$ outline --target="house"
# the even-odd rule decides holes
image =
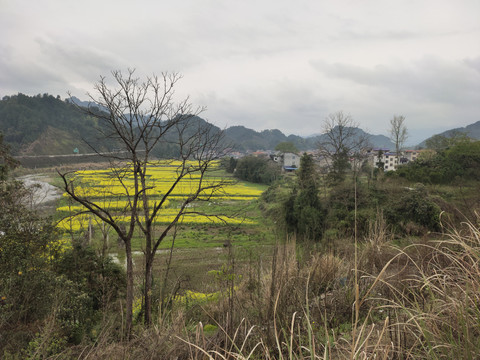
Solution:
[[[288,172],[289,171],[294,171],[300,167],[300,158],[301,157],[296,154],[292,153],[284,153],[283,156],[283,169]]]
[[[409,161],[407,162],[414,161],[415,161],[420,153],[420,150],[405,150],[404,153],[404,158],[405,158]]]
[[[390,150],[385,148],[377,148],[369,150],[368,155],[370,160],[370,164],[374,167],[382,168],[386,171],[395,171],[399,165],[403,165],[416,160],[420,152],[419,150],[403,150],[398,158],[396,152],[390,152]]]
[[[284,171],[294,171],[300,167],[300,156],[296,154],[292,153],[282,153],[278,152],[274,154],[270,154],[270,159],[273,161],[281,164]]]
[[[399,158],[397,158],[397,154],[392,152],[388,152],[383,154],[381,158],[377,158],[384,164],[384,170],[387,171],[396,170],[396,169],[399,164]],[[378,165],[378,160],[377,163]]]
[[[277,163],[281,162],[282,158],[281,160],[281,155],[279,154],[271,154],[269,155],[271,160]]]

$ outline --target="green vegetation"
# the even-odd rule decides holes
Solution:
[[[275,150],[284,153],[298,153],[298,150],[294,143],[287,141],[286,141],[278,143],[275,147]]]
[[[19,163],[11,156],[10,151],[10,146],[4,142],[3,135],[4,134],[0,133],[0,181],[6,181],[8,177],[9,172],[15,168]]]
[[[463,139],[456,142],[452,145],[438,151],[430,156],[420,157],[418,160],[398,169],[398,171],[388,175],[402,177],[413,182],[420,182],[430,184],[451,184],[454,182],[461,182],[477,180],[480,174],[480,141],[472,141]]]
[[[285,203],[285,221],[288,232],[296,234],[298,239],[309,240],[321,239],[324,228],[325,212],[320,201],[318,176],[316,173],[313,157],[304,153],[300,160],[300,166],[297,184],[293,189],[291,194]]]
[[[265,184],[270,184],[279,177],[281,169],[279,165],[268,159],[252,156],[247,156],[238,160],[236,164],[236,169],[234,174],[238,179],[251,182]]]
[[[124,291],[124,271],[107,256],[98,254],[91,248],[74,240],[71,247],[67,247],[60,241],[50,218],[42,217],[27,205],[31,199],[31,192],[20,183],[7,176],[0,181],[0,264],[0,346],[2,358],[22,358],[37,359],[52,356],[72,345],[79,344],[86,339],[94,339],[105,324],[103,315],[107,310],[116,312],[120,311],[119,295]],[[109,320],[113,326],[121,326],[121,317],[111,316]]]
[[[246,194],[264,191],[260,198],[239,200],[225,190],[183,208],[192,215],[214,214],[256,220],[252,223],[176,222],[156,248],[149,279],[146,275],[147,239],[137,226],[127,244],[118,234],[95,217],[78,229],[71,227],[65,239],[52,218],[43,216],[30,206],[31,192],[11,177],[15,167],[8,148],[0,141],[0,357],[7,359],[203,358],[314,359],[357,359],[380,358],[415,359],[475,359],[480,345],[480,271],[479,188],[480,143],[463,139],[431,152],[424,152],[418,161],[373,178],[366,167],[341,167],[341,175],[333,180],[326,174],[320,174],[312,157],[304,153],[296,174],[282,174],[268,167],[274,163],[259,159],[223,160],[224,170],[205,171],[202,182],[226,177],[231,186],[233,168],[258,184],[235,183]],[[111,168],[99,171],[87,170],[63,178],[78,181],[75,194],[102,207],[115,218],[123,209],[132,207],[111,181]],[[132,335],[126,334],[127,252],[124,244],[131,245],[132,295]],[[155,186],[149,186],[155,171],[167,173],[150,162],[143,191],[155,205],[161,198],[163,182],[157,177]],[[186,196],[181,185],[161,210],[183,206]],[[132,162],[122,163],[122,191],[130,191]],[[162,231],[163,223],[152,226],[154,236]],[[151,313],[150,322],[144,321],[148,301]],[[184,184],[199,180],[189,172]],[[62,208],[71,204],[64,197],[58,205]],[[117,195],[115,207],[106,200]],[[67,215],[64,208],[54,216]],[[134,218],[136,226],[144,219]]]
[[[226,172],[231,174],[232,173],[235,171],[237,164],[238,160],[233,157],[226,157],[221,160],[221,165],[225,170]]]
[[[97,123],[93,118],[86,116],[72,104],[61,100],[59,96],[55,97],[48,94],[39,95],[32,97],[19,93],[20,94],[4,97],[0,103],[0,130],[4,135],[4,140],[11,145],[14,154],[72,154],[74,148],[78,148],[81,153],[92,152],[90,148],[82,139],[87,140],[91,143],[99,143],[97,129]],[[108,142],[103,141],[103,149],[107,148]]]
[[[7,167],[2,185],[0,231],[0,290],[0,343],[3,358],[100,358],[113,357],[200,358],[204,355],[247,358],[250,353],[259,358],[298,358],[351,359],[362,353],[368,358],[381,356],[407,358],[466,358],[478,348],[480,309],[476,300],[480,287],[478,268],[479,239],[477,210],[479,201],[478,182],[472,174],[478,171],[476,143],[460,143],[430,157],[463,164],[461,171],[466,180],[453,177],[450,182],[433,185],[430,178],[423,184],[401,174],[416,168],[408,166],[375,180],[360,172],[334,185],[318,174],[311,156],[303,155],[298,173],[280,176],[270,186],[249,184],[265,191],[260,199],[239,203],[227,200],[199,204],[198,211],[240,213],[259,220],[257,225],[179,224],[162,245],[153,269],[151,293],[153,328],[143,325],[143,283],[135,282],[133,317],[133,341],[124,339],[125,253],[112,231],[106,236],[98,226],[88,241],[88,229],[70,234],[70,246],[65,246],[50,219],[41,217],[21,202],[29,192],[9,177],[12,167]],[[142,279],[142,236],[133,236],[135,279]]]

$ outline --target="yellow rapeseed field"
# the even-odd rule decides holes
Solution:
[[[110,168],[102,170],[83,170],[75,173],[77,186],[75,191],[77,195],[90,198],[94,203],[114,213],[114,218],[119,222],[129,222],[131,217],[125,216],[132,205],[128,200],[128,195],[134,193],[135,185],[133,178],[129,177],[130,172],[126,171],[121,183]],[[155,201],[159,202],[162,196],[167,192],[178,177],[177,170],[180,163],[172,161],[160,161],[150,167],[148,174],[147,193],[152,206]],[[216,203],[224,201],[246,201],[258,199],[263,190],[248,184],[240,183],[230,180],[220,190],[206,191],[200,195],[203,199],[207,198]],[[176,200],[182,200],[189,196],[198,186],[200,178],[196,173],[181,180],[165,202],[155,222],[159,224],[169,223],[174,219],[178,212],[176,208]],[[59,228],[70,231],[78,231],[87,228],[89,223],[98,222],[92,215],[85,213],[87,209],[75,203],[70,205],[64,205],[57,208],[57,212],[65,218],[58,223]],[[225,222],[237,224],[243,223],[254,224],[255,220],[240,218],[212,217],[192,213],[182,216],[183,223],[221,223]],[[218,183],[222,178],[212,177],[203,177],[202,181],[204,185],[212,185]],[[64,196],[69,197],[65,192]],[[140,208],[144,205],[140,203]]]

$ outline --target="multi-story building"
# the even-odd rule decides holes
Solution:
[[[403,153],[403,157],[407,159],[409,161],[407,162],[414,161],[415,161],[420,153],[420,150],[405,150]]]
[[[411,161],[415,161],[417,158],[420,152],[419,150],[403,150],[398,158],[396,152],[390,152],[390,149],[382,148],[374,148],[368,152],[370,163],[373,167],[382,168],[386,171],[392,171],[396,170],[399,165],[406,164]]]

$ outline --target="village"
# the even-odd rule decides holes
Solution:
[[[408,149],[400,151],[398,157],[396,152],[386,148],[369,148],[362,151],[360,156],[349,156],[349,162],[352,169],[357,168],[366,162],[371,168],[377,168],[384,171],[396,171],[398,166],[407,164],[416,160],[422,151],[415,149]],[[243,152],[237,151],[228,154],[237,160],[246,156],[253,156],[269,160],[280,165],[283,172],[295,172],[300,166],[300,159],[303,152],[284,152],[272,150],[261,150]],[[329,158],[323,155],[317,150],[309,150],[304,152],[312,156],[315,161],[317,168],[320,170],[328,171],[329,163]]]

